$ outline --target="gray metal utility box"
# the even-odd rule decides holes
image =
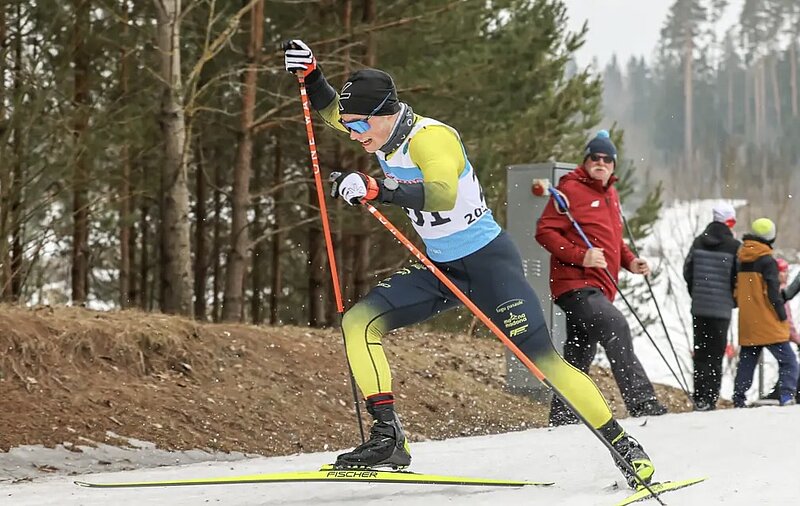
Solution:
[[[537,164],[515,165],[507,167],[507,219],[506,228],[521,252],[526,279],[536,292],[542,306],[546,322],[557,349],[561,354],[566,336],[565,319],[563,312],[550,301],[549,274],[549,253],[538,244],[535,239],[536,224],[546,204],[551,206],[549,196],[536,197],[532,192],[532,183],[534,179],[547,179],[554,187],[560,178],[577,166],[558,162],[546,162]],[[548,400],[549,392],[511,352],[507,350],[507,387],[511,392],[528,394],[540,400]]]

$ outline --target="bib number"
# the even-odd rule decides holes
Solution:
[[[420,227],[428,225],[434,227],[446,224],[452,221],[452,219],[444,217],[438,212],[427,212],[415,210],[413,209],[403,208],[409,217],[416,226]]]

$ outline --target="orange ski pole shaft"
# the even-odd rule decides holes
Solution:
[[[312,169],[314,177],[318,201],[320,209],[322,225],[328,259],[331,270],[333,289],[337,306],[337,312],[341,315],[344,311],[336,261],[333,247],[323,186],[321,178],[321,172],[317,152],[310,108],[303,74],[297,73],[300,89],[300,93],[312,165]]]
[[[330,230],[329,222],[316,145],[308,96],[303,75],[298,71],[297,76],[299,84],[302,105],[315,183],[328,259],[331,271],[333,289],[339,317],[339,324],[342,334],[346,354],[346,342],[342,325],[342,318],[344,310],[336,261]],[[357,389],[353,374],[348,361],[348,369],[358,427],[362,443],[366,442],[365,437]]]
[[[543,373],[485,314],[482,310],[478,307],[443,273],[381,213],[369,203],[364,203],[368,211],[382,224],[430,271],[476,316],[497,336],[531,372],[535,377],[548,386],[552,387]]]

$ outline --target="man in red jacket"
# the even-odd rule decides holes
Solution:
[[[616,164],[617,150],[606,131],[601,131],[588,144],[585,150],[583,164],[561,178],[557,188],[564,196],[571,213],[593,246],[589,248],[565,213],[560,212],[554,199],[545,209],[537,224],[536,240],[551,254],[550,277],[551,294],[555,302],[566,314],[567,338],[564,349],[564,358],[575,367],[587,373],[596,353],[598,343],[604,347],[627,409],[632,416],[659,415],[666,413],[666,409],[658,402],[652,385],[634,352],[630,329],[623,314],[613,305],[620,266],[633,273],[647,275],[650,271],[647,262],[633,254],[623,240],[621,206],[613,184],[617,179],[613,174]],[[554,398],[550,415],[551,426],[578,422],[577,418],[558,400]]]

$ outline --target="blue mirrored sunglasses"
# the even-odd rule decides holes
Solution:
[[[371,127],[368,121],[374,114],[380,110],[391,95],[391,90],[386,96],[370,114],[361,119],[350,121],[343,121],[340,117],[339,122],[350,132],[354,132],[362,134],[370,130]]]

